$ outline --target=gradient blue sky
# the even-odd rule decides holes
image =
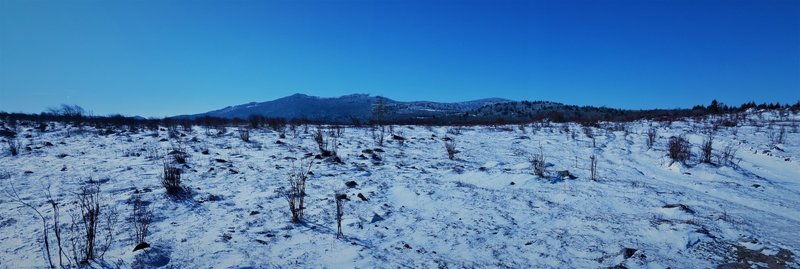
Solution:
[[[547,100],[582,105],[602,105],[625,108],[670,108],[706,104],[713,98],[735,105],[747,101],[793,103],[800,99],[800,1],[600,1],[153,1],[82,1],[0,0],[0,112],[38,112],[60,103],[78,104],[98,114],[122,113],[128,115],[159,116],[201,112],[253,101],[266,101],[299,92],[318,96],[336,96],[353,93],[367,93],[402,100],[460,101],[488,97],[502,97],[518,100]]]

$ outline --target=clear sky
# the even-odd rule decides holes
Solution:
[[[633,108],[670,108],[706,104],[713,98],[733,105],[747,101],[793,103],[800,99],[800,1],[715,1],[697,0],[675,1],[334,1],[202,1],[146,0],[130,1],[0,0],[0,112],[37,112],[62,103],[77,104],[100,115],[119,113],[128,115],[161,116],[201,112],[253,101],[266,101],[296,93],[323,96],[365,93],[403,100],[461,101],[489,97],[502,97],[517,100],[547,100],[573,104]]]

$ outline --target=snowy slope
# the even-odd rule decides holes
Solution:
[[[800,148],[797,115],[779,118],[773,113],[752,113],[737,127],[712,129],[708,120],[667,123],[643,121],[592,128],[594,143],[578,125],[475,127],[442,127],[394,126],[394,133],[406,138],[405,144],[389,139],[378,163],[362,150],[378,148],[369,129],[347,129],[337,142],[344,165],[315,159],[312,178],[308,182],[304,224],[291,224],[286,199],[277,193],[295,162],[308,153],[318,154],[311,132],[290,134],[277,145],[278,135],[270,130],[252,130],[250,143],[240,140],[235,129],[229,127],[223,136],[208,135],[199,126],[176,141],[162,130],[155,137],[148,131],[100,136],[90,128],[82,132],[62,127],[54,132],[39,133],[23,127],[22,145],[32,147],[13,157],[4,151],[0,157],[0,181],[6,190],[12,183],[24,199],[49,213],[43,193],[46,183],[68,213],[73,207],[74,191],[89,179],[101,182],[104,201],[122,214],[111,249],[93,267],[264,268],[594,268],[620,265],[630,268],[712,268],[737,261],[766,267],[785,262],[792,268],[800,267],[796,259],[785,256],[800,251]],[[27,209],[5,195],[0,197],[0,268],[31,268],[44,266],[40,221]],[[687,165],[672,163],[666,155],[667,137],[683,134],[693,144],[692,153],[697,156],[702,140],[713,130],[715,155],[727,144],[736,145],[736,165],[699,164],[695,155]],[[147,158],[153,152],[164,159],[169,148],[177,142],[187,147],[191,154],[183,173],[184,184],[192,189],[193,197],[183,200],[168,198],[160,184],[161,159]],[[135,252],[128,221],[134,192],[149,202],[156,215],[148,239],[153,248]],[[344,191],[351,199],[344,204],[344,239],[336,239],[334,191]],[[531,173],[530,156],[542,150],[550,176],[541,179]],[[447,158],[443,138],[453,138],[459,151],[454,161]],[[598,181],[590,181],[589,156],[598,156]],[[646,131],[653,126],[659,135],[653,149],[646,148]],[[769,140],[784,126],[784,143],[776,144]],[[555,173],[567,169],[576,179],[561,179]],[[345,187],[346,181],[358,182],[354,188]],[[367,200],[356,198],[360,192]]]

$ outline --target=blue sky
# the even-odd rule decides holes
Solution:
[[[98,1],[0,0],[0,111],[35,112],[63,103],[80,105],[98,114],[122,113],[128,115],[161,116],[200,112],[253,101],[266,101],[299,92],[311,95],[336,96],[353,93],[368,93],[400,100],[460,101],[489,97],[502,97],[517,100],[547,100],[573,104],[633,108],[670,108],[706,104],[713,98],[735,105],[747,101],[793,103],[800,99],[800,1],[701,1],[435,1]]]

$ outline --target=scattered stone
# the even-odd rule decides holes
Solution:
[[[151,246],[148,243],[144,242],[138,244],[134,247],[133,252],[134,252],[138,250],[149,248]]]
[[[252,211],[248,214],[251,216],[257,215],[261,213],[258,211]]]
[[[776,253],[773,249],[771,252],[776,254],[768,254],[761,250],[752,250],[742,246],[735,246],[735,254],[737,262],[718,265],[717,268],[731,269],[736,268],[791,268],[791,265],[794,261],[794,254],[790,251],[786,249],[779,249]]]
[[[227,161],[223,159],[215,159],[216,162],[221,163],[227,163]]]
[[[349,202],[349,199],[347,195],[348,194],[338,194],[335,196],[336,200],[348,200]]]
[[[622,252],[624,260],[625,259],[627,259],[633,256],[638,250],[633,248],[629,248],[625,247],[627,248],[623,248]]]
[[[683,211],[690,214],[692,214],[696,213],[687,206],[683,204],[668,204],[662,207],[665,208],[679,208]]]
[[[578,177],[573,176],[568,170],[557,171],[559,177],[563,179],[575,179]]]
[[[510,184],[511,185],[515,185],[515,182],[512,181]]]
[[[358,184],[354,181],[349,181],[344,184],[349,188],[355,188]]]
[[[362,193],[358,193],[357,197],[361,199],[363,201],[368,201],[368,200]]]
[[[374,223],[385,220],[384,218],[377,214],[374,214],[372,218],[370,223]]]
[[[227,241],[226,242],[231,240],[232,239],[232,235],[228,233],[224,233],[221,237],[223,241]]]
[[[0,136],[8,138],[11,138],[16,136],[16,132],[13,131],[8,129],[3,129],[1,130],[0,131]]]

